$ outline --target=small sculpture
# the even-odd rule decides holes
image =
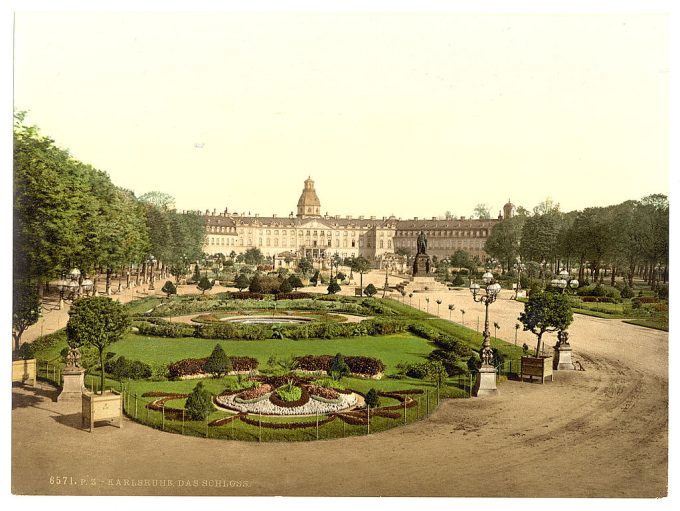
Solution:
[[[81,369],[82,367],[80,363],[80,359],[81,357],[79,349],[77,348],[70,347],[68,353],[66,357],[66,369]]]
[[[557,335],[558,341],[558,346],[569,346],[568,337],[569,335],[567,331],[559,331]]]

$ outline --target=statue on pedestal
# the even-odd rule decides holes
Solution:
[[[430,271],[430,258],[427,254],[427,240],[424,232],[422,230],[418,235],[416,244],[417,246],[417,253],[413,265],[413,277],[420,276],[420,277],[429,275]]]
[[[427,250],[427,240],[423,231],[420,231],[420,232],[417,238],[417,254],[426,254]]]

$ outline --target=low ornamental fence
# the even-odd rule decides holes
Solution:
[[[434,389],[399,392],[386,392],[380,396],[384,403],[387,399],[396,400],[398,404],[386,404],[375,409],[367,408],[335,413],[329,415],[276,417],[251,413],[211,414],[209,418],[203,421],[192,420],[184,408],[185,394],[139,393],[124,383],[121,387],[124,413],[132,420],[163,431],[199,437],[263,442],[282,441],[305,441],[323,439],[330,439],[369,434],[408,424],[426,417],[438,407],[440,401],[438,392]]]

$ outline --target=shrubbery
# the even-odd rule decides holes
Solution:
[[[643,296],[639,296],[634,298],[631,300],[632,308],[634,309],[640,309],[642,304],[657,303],[658,301],[659,300],[655,297]]]
[[[385,367],[384,363],[378,359],[370,357],[360,356],[345,356],[344,359],[352,374],[356,374],[374,376],[384,371]],[[328,372],[331,368],[335,356],[329,355],[308,355],[296,358],[298,369],[310,371],[321,371]]]
[[[208,390],[203,387],[203,383],[199,382],[194,388],[191,394],[187,398],[185,406],[190,418],[194,420],[198,420],[202,421],[206,419],[214,409],[212,402],[212,395]]]
[[[175,379],[187,376],[207,373],[205,366],[207,358],[193,359],[185,359],[172,363],[168,365],[168,378]],[[258,361],[251,357],[234,356],[229,357],[232,371],[243,372],[254,370],[258,367]]]
[[[127,379],[139,380],[149,378],[152,376],[152,368],[147,364],[138,360],[130,360],[123,356],[118,357],[118,358],[106,361],[104,365],[106,372],[112,375],[118,380]]]
[[[621,303],[621,292],[617,288],[600,284],[597,284],[593,286],[583,286],[577,289],[577,295],[583,297],[606,297],[615,300],[610,303]]]
[[[297,292],[292,292],[282,293],[284,292],[277,294],[277,300],[291,300],[309,299],[313,296],[309,293]]]
[[[33,354],[48,350],[60,344],[66,344],[67,340],[66,329],[62,329],[55,332],[37,338],[31,343],[23,343],[21,347],[29,345],[31,346],[23,349],[27,350],[31,349]]]
[[[135,325],[138,329],[138,334],[141,335],[172,338],[191,337],[195,335],[195,327],[191,325],[182,324],[156,320],[155,322],[145,321],[135,322]]]
[[[668,284],[661,284],[663,285],[659,285],[656,292],[659,299],[664,300],[668,300],[669,296],[669,289]]]

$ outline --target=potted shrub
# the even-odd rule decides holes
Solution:
[[[100,394],[82,393],[82,403],[83,423],[88,422],[91,432],[95,421],[117,419],[120,427],[122,426],[122,402],[121,395],[113,392],[105,392],[105,352],[108,347],[119,340],[130,325],[129,314],[122,304],[107,297],[90,297],[78,299],[74,302],[69,312],[69,320],[67,324],[67,334],[70,348],[76,349],[85,345],[94,347],[98,351],[101,375]]]
[[[542,381],[548,376],[552,377],[552,356],[540,356],[542,349],[542,337],[547,332],[565,331],[573,320],[573,315],[568,297],[562,293],[543,292],[532,294],[525,304],[525,310],[520,314],[519,319],[525,331],[530,331],[537,336],[537,342],[535,356],[526,356],[522,357],[521,377],[526,374],[532,378],[536,376],[541,377]]]

